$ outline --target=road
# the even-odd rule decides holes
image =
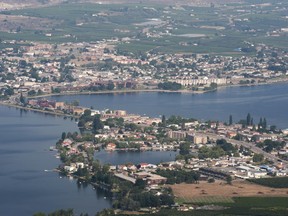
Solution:
[[[236,140],[227,138],[216,134],[210,133],[206,133],[204,134],[211,138],[216,140],[219,139],[224,139],[228,141],[229,142],[234,145],[241,146],[241,145],[244,147],[249,149],[253,152],[259,154],[263,154],[265,158],[266,158],[272,161],[276,164],[280,162],[278,161],[281,160],[283,164],[283,165],[287,166],[288,164],[288,162],[283,160],[282,160],[276,156],[266,152],[260,148],[259,148],[253,143],[252,143],[241,141]]]

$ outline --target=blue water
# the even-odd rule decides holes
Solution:
[[[129,163],[137,164],[147,162],[153,164],[158,164],[161,162],[174,161],[176,156],[179,153],[176,151],[166,151],[168,152],[162,151],[158,151],[130,152],[107,152],[103,150],[94,154],[94,158],[98,160],[102,163],[108,163],[112,165],[126,164]]]
[[[94,215],[97,211],[111,206],[111,201],[103,198],[106,194],[100,190],[95,190],[91,187],[79,187],[74,180],[70,180],[66,178],[60,178],[58,174],[53,172],[44,172],[44,170],[51,170],[59,165],[59,160],[54,157],[55,152],[49,152],[49,147],[55,144],[63,132],[73,132],[78,130],[74,121],[58,117],[0,106],[0,215],[10,216],[17,215],[31,215],[39,211],[49,212],[59,209],[73,208],[77,214],[82,212]],[[124,109],[132,113],[145,114],[151,116],[168,115],[178,115],[206,120],[210,119],[227,121],[231,113],[235,121],[245,117],[249,111],[257,123],[260,117],[266,117],[269,124],[275,124],[281,128],[288,128],[288,117],[287,113],[288,103],[288,84],[272,85],[252,87],[242,87],[224,88],[218,91],[205,94],[155,93],[139,93],[117,94],[89,95],[61,96],[51,98],[61,101],[68,101],[79,100],[81,105],[88,107],[92,106],[96,109]],[[175,159],[175,152],[115,153],[108,153],[102,151],[95,154],[95,157],[104,163],[116,164],[129,162],[136,163],[144,162],[155,163]]]
[[[44,172],[45,169],[50,170],[58,166],[60,161],[54,157],[55,152],[49,151],[49,147],[55,144],[57,140],[61,135],[62,131],[77,131],[76,123],[69,120],[65,120],[61,117],[56,117],[49,115],[17,110],[15,108],[11,108],[0,106],[0,209],[0,216],[13,216],[17,215],[30,216],[39,211],[49,212],[60,209],[74,208],[76,213],[86,212],[93,216],[98,211],[104,208],[108,208],[111,204],[109,200],[104,199],[104,192],[96,191],[91,187],[77,187],[76,181],[65,178],[61,178],[56,172]]]
[[[248,112],[252,115],[255,124],[259,122],[260,117],[265,117],[270,125],[276,125],[281,128],[288,128],[288,117],[287,113],[288,103],[288,84],[279,84],[277,85],[267,85],[247,87],[229,87],[221,89],[217,91],[203,94],[159,93],[140,93],[110,94],[88,95],[56,96],[51,98],[60,101],[68,101],[79,100],[81,105],[101,110],[106,108],[111,109],[122,109],[127,110],[131,113],[144,114],[155,117],[163,114],[167,116],[174,115],[180,115],[186,117],[193,117],[202,120],[213,120],[228,121],[230,113],[235,121],[242,119],[246,119]]]

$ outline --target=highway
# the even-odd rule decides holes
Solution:
[[[225,139],[226,141],[232,143],[230,144],[237,145],[239,148],[242,144],[242,146],[249,149],[253,152],[259,154],[263,154],[265,158],[269,159],[269,160],[274,162],[275,164],[279,163],[279,160],[281,160],[283,164],[283,165],[287,166],[288,165],[288,161],[285,161],[281,159],[276,156],[266,152],[260,148],[259,148],[253,143],[252,143],[241,141],[236,140],[227,138],[216,134],[210,133],[205,133],[205,135],[206,135],[211,139],[217,140],[218,139]]]

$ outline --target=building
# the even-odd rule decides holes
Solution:
[[[168,179],[159,175],[154,174],[146,172],[138,172],[140,173],[135,173],[134,176],[136,179],[141,179],[145,181],[149,185],[161,184],[165,184],[167,180]]]
[[[195,144],[207,144],[208,140],[207,136],[199,134],[187,134],[188,141],[189,140],[191,141]]]
[[[169,131],[167,135],[168,135],[169,138],[174,139],[178,139],[178,140],[186,138],[186,132],[180,131]]]
[[[106,147],[106,150],[109,151],[114,151],[116,148],[116,144],[112,143],[108,143]]]
[[[117,116],[126,116],[127,114],[125,110],[115,110],[113,113]]]

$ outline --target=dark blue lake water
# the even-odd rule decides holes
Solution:
[[[49,147],[55,144],[62,132],[73,132],[78,130],[74,121],[43,114],[18,110],[14,108],[0,106],[0,215],[31,215],[38,211],[50,212],[56,209],[74,208],[76,213],[84,212],[93,215],[100,210],[111,206],[111,202],[103,197],[106,196],[103,191],[95,190],[91,187],[78,187],[76,181],[65,178],[60,178],[58,174],[53,172],[44,172],[44,170],[50,170],[58,166],[60,161],[54,157],[55,152],[48,151]],[[242,87],[224,88],[216,92],[204,94],[156,93],[139,93],[117,94],[60,96],[52,98],[58,101],[68,101],[79,100],[81,105],[88,107],[92,106],[96,109],[124,109],[132,113],[145,114],[151,116],[158,116],[163,114],[167,116],[178,115],[208,120],[208,119],[228,121],[230,113],[235,121],[245,117],[249,111],[254,118],[254,122],[258,122],[260,117],[266,117],[269,124],[275,124],[281,128],[288,128],[288,117],[287,113],[288,103],[288,84],[273,85],[250,87]],[[128,162],[138,163],[143,162],[156,163],[175,159],[175,152],[115,153],[107,153],[103,151],[95,153],[95,157],[104,163],[118,164]]]
[[[229,115],[233,116],[234,121],[238,121],[241,119],[246,119],[247,114],[250,113],[254,119],[254,123],[258,123],[261,116],[266,118],[269,124],[274,124],[281,128],[288,128],[288,116],[287,112],[288,106],[288,84],[281,84],[277,85],[267,85],[247,87],[229,87],[220,89],[215,92],[201,94],[161,93],[129,93],[121,94],[117,93],[113,94],[85,95],[59,96],[51,97],[58,101],[67,101],[79,100],[82,106],[91,107],[102,110],[106,108],[111,109],[122,109],[127,110],[131,113],[142,114],[155,117],[163,114],[167,116],[174,115],[180,115],[186,117],[192,117],[205,120],[215,120],[228,121]]]

